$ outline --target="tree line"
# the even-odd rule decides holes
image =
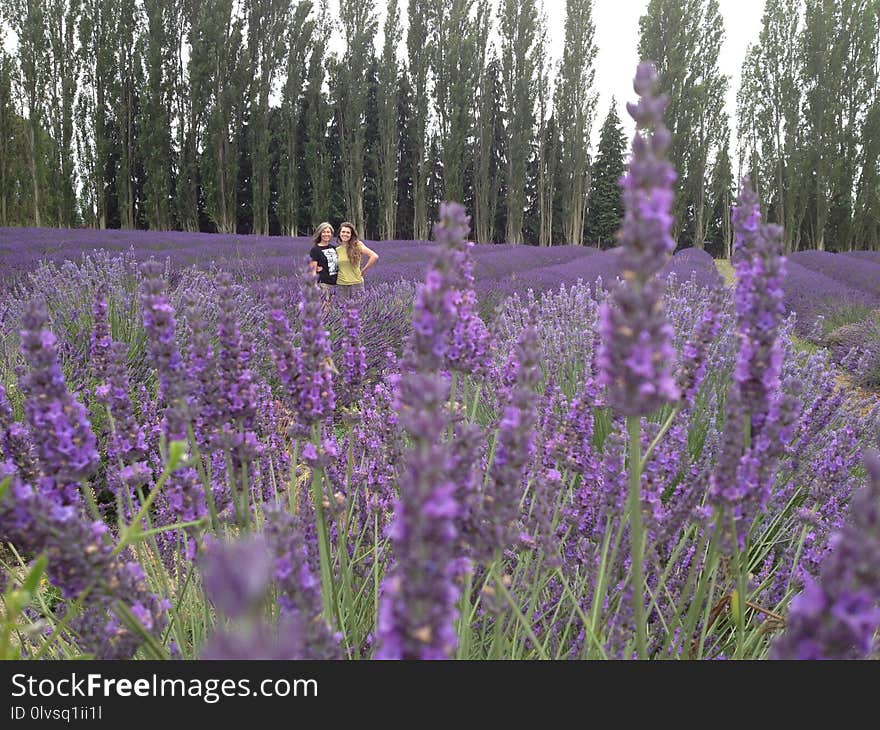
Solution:
[[[566,0],[565,37],[559,52],[551,55],[546,14],[540,0],[388,0],[383,14],[372,0],[305,0],[3,0],[0,34],[15,39],[14,52],[0,51],[0,225],[81,226],[295,235],[309,233],[319,221],[348,219],[369,239],[428,238],[441,199],[460,200],[467,206],[477,242],[612,245],[622,212],[619,184],[627,145],[613,100],[594,152],[590,145],[599,100],[594,76],[597,49],[592,0]],[[758,185],[770,219],[785,222],[788,247],[877,247],[880,224],[880,116],[877,87],[879,0],[767,0],[760,38],[749,49],[738,99],[738,156]],[[723,103],[730,81],[718,70],[724,27],[717,0],[651,0],[640,22],[638,55],[656,62],[669,103],[673,161],[679,174],[674,232],[681,246],[696,245],[724,255],[730,247],[729,211],[735,185],[730,125]]]

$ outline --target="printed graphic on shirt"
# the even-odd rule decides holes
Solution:
[[[329,247],[323,251],[327,264],[327,272],[330,277],[335,276],[338,271],[338,255],[336,249],[331,247]]]

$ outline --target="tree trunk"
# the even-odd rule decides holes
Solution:
[[[36,135],[35,128],[37,121],[31,111],[31,118],[28,127],[29,157],[29,165],[31,176],[33,191],[34,215],[35,226],[40,227],[42,224],[40,209],[40,195],[36,145]]]

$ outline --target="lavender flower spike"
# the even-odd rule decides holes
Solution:
[[[628,104],[628,109],[637,126],[629,169],[622,181],[625,216],[620,232],[621,246],[620,260],[624,282],[618,286],[600,310],[601,345],[598,352],[599,384],[608,387],[608,403],[623,416],[647,415],[664,404],[678,399],[679,392],[670,370],[676,354],[672,345],[672,328],[665,319],[662,303],[664,283],[657,275],[666,263],[676,244],[670,234],[673,219],[670,211],[674,195],[672,186],[676,178],[674,167],[664,158],[672,137],[661,121],[667,100],[654,94],[658,75],[650,63],[642,63],[638,68],[633,87],[642,99],[636,104]]]
[[[802,593],[793,599],[787,621],[787,631],[771,646],[771,659],[864,659],[876,655],[877,646],[874,638],[880,626],[880,458],[874,453],[865,456],[869,483],[853,495],[849,524],[830,538],[831,550],[820,566],[818,579],[808,578]]]
[[[59,360],[55,335],[45,328],[48,317],[44,300],[38,300],[31,303],[25,311],[21,336],[21,351],[29,368],[28,372],[20,378],[20,387],[26,397],[25,412],[31,434],[38,436],[35,445],[42,475],[38,482],[40,493],[51,493],[59,505],[77,505],[82,502],[76,484],[92,475],[97,468],[99,459],[95,437],[85,409],[68,391]]]

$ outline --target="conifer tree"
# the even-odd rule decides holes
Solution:
[[[613,97],[608,113],[601,129],[595,162],[592,167],[592,181],[588,201],[588,209],[586,219],[586,241],[602,248],[613,246],[615,242],[615,234],[619,227],[623,216],[623,207],[620,181],[625,169],[624,155],[626,147],[626,140],[616,108],[616,102]]]

